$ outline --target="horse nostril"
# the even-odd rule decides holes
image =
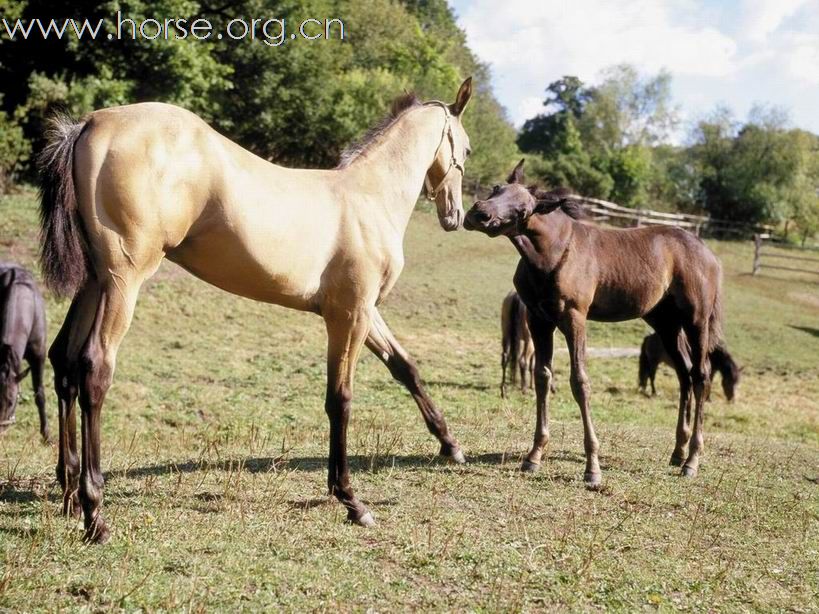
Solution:
[[[476,221],[481,222],[487,222],[490,218],[489,214],[479,209],[474,212],[474,217]]]

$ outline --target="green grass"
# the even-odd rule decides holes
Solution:
[[[606,487],[599,494],[583,490],[582,428],[567,382],[566,354],[557,355],[558,392],[552,403],[552,441],[543,470],[533,477],[520,474],[517,467],[532,438],[533,398],[515,393],[506,401],[499,399],[499,308],[518,258],[508,241],[464,233],[445,235],[430,212],[418,211],[406,235],[406,270],[382,313],[417,361],[428,386],[470,459],[463,468],[443,464],[411,399],[372,356],[365,357],[359,369],[349,443],[355,488],[377,517],[378,527],[369,531],[344,524],[344,509],[325,495],[324,334],[320,319],[224,294],[166,263],[143,292],[103,414],[103,466],[106,473],[105,510],[113,531],[109,546],[84,546],[79,526],[58,515],[59,490],[53,477],[57,449],[39,444],[34,400],[28,389],[18,409],[18,424],[0,440],[0,610],[110,609],[465,610],[485,611],[563,609],[816,610],[819,579],[819,285],[806,278],[751,277],[751,244],[713,243],[724,263],[729,345],[745,368],[738,402],[726,404],[717,388],[706,412],[706,453],[699,479],[683,482],[667,464],[674,441],[675,378],[667,368],[658,375],[659,397],[647,400],[636,392],[636,358],[591,361],[594,412]],[[35,267],[36,205],[32,192],[0,200],[0,257]],[[591,326],[589,346],[636,347],[648,328],[641,322]],[[68,304],[49,300],[49,327],[53,336]],[[48,393],[56,433],[55,397]]]

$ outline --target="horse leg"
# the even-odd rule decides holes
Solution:
[[[522,394],[525,394],[528,386],[528,359],[524,350],[520,355],[518,362],[518,366],[520,377],[520,389]]]
[[[363,526],[374,525],[374,518],[365,505],[356,498],[350,484],[347,451],[347,428],[351,409],[355,371],[360,352],[370,328],[367,308],[351,309],[323,310],[328,334],[327,374],[327,386],[325,408],[330,424],[330,440],[328,466],[328,489],[347,509],[348,521]]]
[[[570,354],[571,372],[571,386],[574,397],[580,408],[584,431],[584,446],[586,457],[586,465],[584,479],[587,489],[596,490],[601,487],[601,474],[598,457],[599,444],[595,433],[591,416],[590,401],[590,386],[585,367],[586,357],[586,346],[585,315],[576,310],[570,310],[561,325],[561,329],[566,338]]]
[[[419,408],[429,431],[437,438],[441,445],[440,455],[449,458],[458,463],[465,463],[465,457],[458,443],[450,434],[444,417],[427,393],[421,381],[417,367],[411,357],[398,342],[376,308],[372,308],[370,318],[370,328],[366,340],[366,345],[387,367],[394,378],[405,386],[415,401]],[[504,382],[500,388],[504,394]]]
[[[691,348],[691,359],[692,363],[691,372],[695,402],[695,411],[692,436],[688,456],[682,468],[682,475],[692,477],[697,474],[701,455],[704,448],[703,428],[704,422],[704,405],[710,391],[710,362],[708,354],[709,340],[709,333],[707,321],[705,323],[688,325],[685,328]]]
[[[81,410],[82,460],[79,484],[79,498],[84,514],[85,540],[96,543],[103,543],[108,540],[110,533],[101,511],[104,481],[101,469],[100,448],[100,424],[101,412],[106,394],[113,380],[117,351],[130,325],[141,281],[125,274],[118,274],[101,283],[92,326],[80,353],[78,364],[79,402]]]
[[[39,416],[41,437],[44,443],[50,443],[50,435],[48,421],[45,391],[43,381],[43,377],[45,358],[42,354],[42,349],[39,356],[32,356],[28,362],[31,370],[32,384],[35,396],[35,403],[37,407]]]
[[[79,346],[85,338],[90,324],[88,314],[97,299],[97,289],[93,281],[80,290],[72,301],[63,323],[49,350],[48,355],[54,374],[55,391],[58,399],[58,460],[56,468],[56,476],[63,493],[63,514],[77,516],[81,514],[78,496],[80,464],[77,449],[75,405],[78,393],[76,357],[79,351]]]
[[[684,350],[681,337],[682,333],[679,325],[675,324],[662,329],[658,329],[671,362],[677,376],[680,390],[675,445],[669,464],[673,466],[681,466],[687,455],[686,450],[691,436],[690,419],[691,397],[691,368],[690,359]]]
[[[502,354],[501,359],[502,375],[502,379],[500,387],[501,395],[502,398],[506,398],[506,376],[507,366],[509,362],[510,354],[510,344],[505,337],[502,343]]]
[[[533,445],[529,453],[522,463],[521,470],[525,472],[535,472],[540,469],[542,454],[549,441],[549,396],[552,391],[552,369],[554,324],[530,316],[530,324],[535,350],[534,380],[536,397],[536,421]]]

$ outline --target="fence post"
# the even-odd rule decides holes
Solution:
[[[760,234],[754,234],[754,238],[755,248],[752,275],[756,275],[761,267],[760,263],[762,243],[762,239]]]

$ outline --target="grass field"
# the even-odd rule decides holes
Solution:
[[[378,519],[371,531],[344,524],[345,510],[324,494],[328,424],[323,409],[325,332],[319,318],[245,300],[215,290],[166,262],[142,293],[131,331],[119,353],[118,371],[103,414],[103,464],[106,474],[105,508],[113,540],[104,547],[84,546],[80,526],[58,515],[60,497],[54,476],[57,449],[40,444],[33,397],[27,385],[15,427],[0,438],[0,609],[293,610],[537,610],[640,609],[817,611],[819,588],[819,285],[809,278],[750,277],[751,243],[712,243],[724,263],[728,342],[744,369],[738,402],[727,405],[717,385],[706,415],[706,453],[698,479],[683,482],[667,464],[674,442],[676,379],[667,368],[657,376],[659,397],[649,400],[636,392],[636,359],[597,359],[589,363],[605,488],[596,494],[583,489],[582,427],[568,387],[565,353],[556,355],[557,393],[552,402],[552,440],[543,469],[532,477],[517,471],[530,442],[534,419],[532,396],[499,397],[499,308],[518,258],[508,241],[469,233],[444,234],[432,213],[418,211],[407,232],[405,273],[381,312],[419,363],[422,375],[469,458],[465,466],[443,464],[412,400],[374,357],[366,356],[359,368],[350,437],[354,487]],[[36,201],[31,192],[0,200],[0,257],[36,267]],[[590,326],[591,347],[637,347],[648,327],[641,322]],[[48,300],[50,333],[55,334],[68,303]],[[49,388],[52,430],[56,434],[56,398]]]

